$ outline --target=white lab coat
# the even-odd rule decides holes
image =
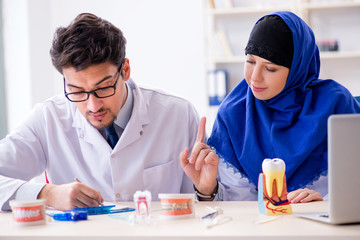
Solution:
[[[0,141],[0,207],[4,210],[3,206],[22,184],[46,170],[51,184],[63,184],[72,182],[76,176],[85,184],[100,191],[105,201],[132,201],[135,190],[151,190],[153,200],[158,200],[158,193],[168,193],[193,192],[191,180],[184,173],[179,161],[179,154],[186,147],[191,149],[196,139],[197,130],[199,119],[197,112],[189,102],[181,98],[169,95],[160,91],[140,88],[130,79],[128,83],[134,95],[134,105],[131,117],[117,145],[112,149],[98,130],[91,126],[77,109],[74,103],[69,102],[64,96],[56,96],[35,107],[31,114],[21,126],[7,137]]]

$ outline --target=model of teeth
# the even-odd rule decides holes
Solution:
[[[273,159],[264,159],[262,166],[263,173],[265,174],[266,188],[269,197],[272,198],[273,192],[273,181],[275,180],[276,182],[277,194],[280,199],[283,189],[283,181],[285,170],[285,163],[282,159],[276,158]]]

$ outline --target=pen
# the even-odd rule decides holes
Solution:
[[[81,183],[81,181],[76,177],[73,179],[77,182]]]
[[[135,209],[133,208],[127,207],[119,209],[112,209],[117,205],[109,205],[105,206],[93,207],[79,208],[75,208],[71,210],[74,211],[87,211],[88,215],[94,215],[107,214],[122,213],[135,211]]]
[[[83,183],[76,177],[75,176],[74,180],[79,183]],[[100,207],[101,206],[104,206],[103,203],[99,202]]]

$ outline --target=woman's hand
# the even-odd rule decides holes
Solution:
[[[323,199],[320,193],[313,190],[307,189],[309,188],[305,188],[303,189],[299,189],[288,193],[287,197],[289,202],[292,203],[304,203],[314,201],[322,201]]]

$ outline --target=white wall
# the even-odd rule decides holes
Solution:
[[[67,26],[80,12],[90,12],[110,21],[122,30],[128,42],[127,47],[127,53],[132,69],[132,77],[138,84],[152,86],[185,98],[191,101],[202,115],[206,113],[207,101],[205,87],[203,33],[202,0],[196,0],[75,0],[4,0],[4,17],[5,73],[8,97],[8,113],[9,131],[13,130],[19,122],[36,104],[55,94],[62,94],[62,77],[52,68],[49,52],[53,35],[58,26]]]
[[[14,122],[16,122],[23,117],[23,112],[28,112],[31,106],[30,77],[29,79],[30,72],[29,57],[29,36],[27,24],[28,12],[27,10],[28,6],[26,0],[10,1],[3,1],[4,41],[4,46],[5,80],[7,95],[7,111],[9,128],[12,128]]]

